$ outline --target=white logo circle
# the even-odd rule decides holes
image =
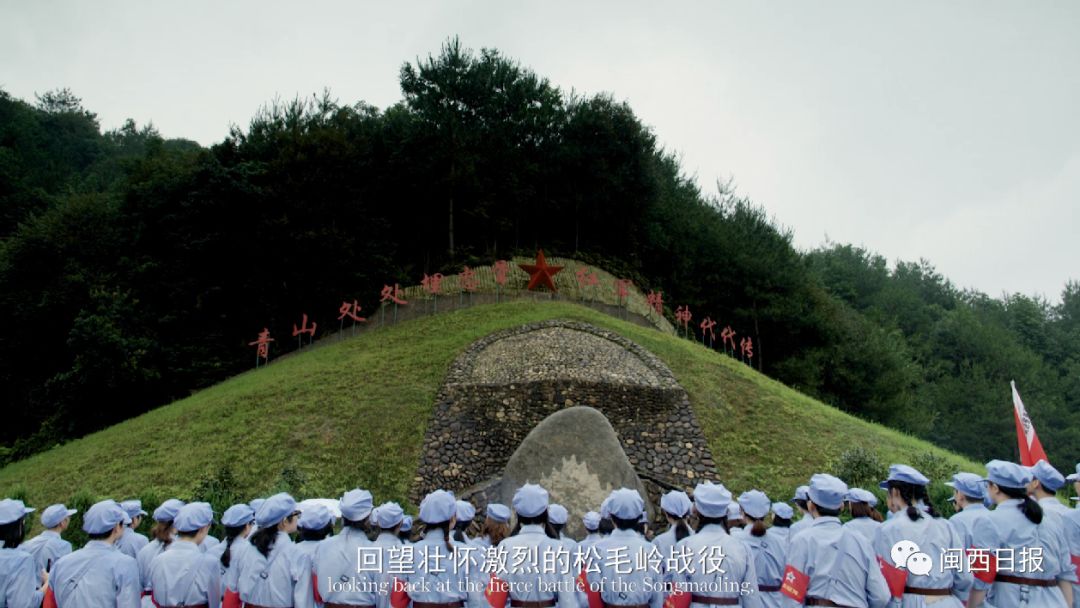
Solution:
[[[932,569],[932,559],[928,554],[921,552],[917,552],[908,556],[906,564],[907,568],[912,574],[919,575],[928,575]]]
[[[891,557],[895,566],[901,568],[905,568],[910,555],[921,552],[917,544],[908,540],[901,540],[893,545],[891,552]]]

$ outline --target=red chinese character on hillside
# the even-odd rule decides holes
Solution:
[[[344,318],[349,317],[355,322],[366,322],[366,318],[359,316],[359,313],[362,308],[355,299],[351,304],[348,302],[343,301],[339,309],[339,315],[338,320],[342,322]]]
[[[726,326],[721,332],[722,343],[726,346],[729,341],[733,350],[736,348],[736,344],[734,338],[736,334],[730,326]]]
[[[316,323],[313,321],[309,329],[308,324],[308,316],[305,312],[302,316],[302,323],[299,329],[294,322],[293,327],[292,336],[295,337],[306,333],[313,337],[317,327]]]
[[[689,323],[692,318],[692,315],[690,311],[688,306],[679,306],[676,310],[675,316],[677,321],[683,324],[684,330],[687,329]]]
[[[428,293],[436,296],[441,293],[441,284],[444,277],[440,272],[430,276],[425,273],[421,283],[423,290]]]
[[[580,268],[575,272],[579,288],[585,289],[585,287],[598,285],[599,281],[597,273],[591,272],[589,268]]]
[[[402,292],[399,286],[396,282],[393,288],[386,284],[382,289],[380,302],[392,301],[396,304],[405,305],[409,303],[402,298]]]
[[[257,357],[260,357],[264,359],[268,359],[268,349],[269,343],[275,341],[272,337],[271,339],[269,329],[264,327],[264,330],[258,334],[258,339],[248,344],[257,346]]]
[[[505,285],[507,281],[508,273],[510,269],[508,260],[499,260],[494,263],[493,269],[496,283],[501,286]]]
[[[469,292],[473,292],[479,287],[479,281],[475,274],[475,272],[466,265],[463,270],[459,275],[459,280],[462,290]]]
[[[713,320],[709,317],[705,317],[700,323],[700,327],[704,335],[707,331],[710,341],[715,339],[714,327],[717,325],[717,322]]]
[[[647,295],[647,304],[659,315],[663,315],[663,303],[662,292],[658,292],[650,291]]]
[[[629,293],[629,288],[632,284],[632,281],[625,279],[616,279],[615,284],[616,294],[620,301],[628,297]]]
[[[740,342],[740,345],[743,356],[748,359],[752,359],[753,355],[753,346],[752,339],[748,337],[744,337]]]

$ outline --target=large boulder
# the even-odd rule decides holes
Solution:
[[[589,510],[598,510],[601,503],[612,490],[624,487],[636,489],[646,501],[650,514],[646,491],[625,453],[611,424],[603,414],[591,407],[577,406],[560,410],[541,421],[526,437],[508,461],[499,486],[498,497],[501,502],[510,506],[515,489],[526,483],[538,483],[549,491],[552,501],[561,504],[568,509],[570,515],[564,533],[577,539],[583,539],[585,532],[580,518]]]

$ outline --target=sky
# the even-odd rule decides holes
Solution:
[[[1080,2],[805,1],[599,2],[412,1],[408,2],[188,2],[45,0],[0,0],[0,87],[22,100],[58,87],[70,87],[108,130],[130,118],[155,125],[164,136],[189,138],[206,146],[222,140],[234,124],[243,128],[260,106],[276,97],[308,96],[328,88],[342,104],[363,101],[383,109],[401,99],[398,76],[401,65],[435,53],[454,34],[469,48],[495,47],[569,93],[607,93],[627,102],[707,194],[726,179],[793,233],[796,246],[807,251],[829,242],[856,244],[894,261],[926,259],[955,284],[995,296],[1018,292],[1058,301],[1066,280],[1080,278]]]

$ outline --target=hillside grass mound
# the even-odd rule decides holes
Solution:
[[[246,499],[284,489],[302,497],[336,496],[357,485],[373,491],[377,501],[394,500],[406,505],[437,391],[452,360],[472,342],[495,331],[537,321],[559,318],[582,321],[619,333],[655,353],[672,371],[687,392],[717,465],[719,479],[735,492],[756,487],[783,501],[815,471],[850,471],[870,460],[865,482],[890,462],[931,462],[938,471],[981,470],[975,463],[916,438],[846,414],[772,380],[732,358],[691,341],[621,320],[574,303],[519,300],[468,308],[373,329],[355,337],[321,341],[321,346],[242,374],[176,402],[0,469],[0,496],[18,496],[39,509],[54,502],[86,502],[95,497],[162,499],[171,496],[186,498],[213,494]]]

